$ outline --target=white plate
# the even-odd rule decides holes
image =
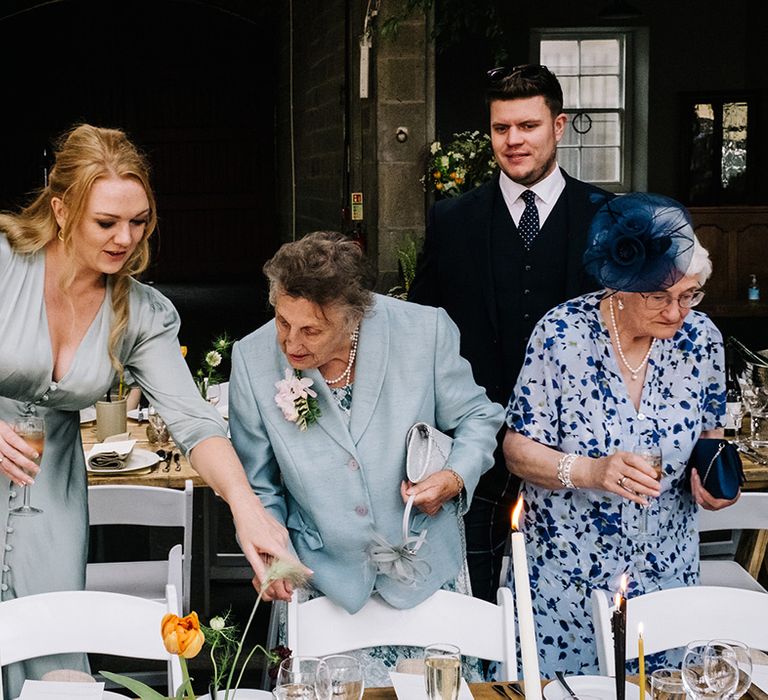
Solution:
[[[603,700],[615,700],[616,696],[615,678],[604,676],[566,676],[566,681],[576,695],[582,695]],[[570,700],[570,696],[557,680],[553,680],[544,687],[543,694],[546,700]],[[626,700],[639,700],[640,696],[638,685],[626,682],[625,687],[625,694]]]
[[[229,696],[230,700],[272,700],[273,696],[271,692],[257,689],[244,689],[240,688],[235,692],[230,692]],[[206,695],[197,696],[198,700],[210,700],[210,694],[204,694]],[[223,698],[225,693],[222,691],[218,691],[218,697]]]
[[[160,461],[160,457],[155,453],[151,451],[139,448],[134,448],[127,461],[125,467],[119,469],[113,468],[94,468],[87,464],[87,454],[86,459],[87,470],[92,473],[109,474],[113,474],[124,473],[139,470],[156,464]]]

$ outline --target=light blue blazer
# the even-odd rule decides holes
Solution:
[[[314,571],[313,586],[352,613],[362,608],[374,589],[395,608],[411,608],[458,575],[463,557],[455,500],[446,503],[434,518],[414,510],[412,533],[428,528],[426,542],[418,554],[431,565],[427,579],[409,586],[377,573],[367,553],[375,530],[393,544],[402,543],[403,504],[399,485],[405,477],[405,440],[407,431],[417,421],[427,422],[455,436],[448,465],[464,478],[467,509],[479,477],[492,466],[497,433],[503,421],[503,407],[489,401],[484,390],[474,383],[469,363],[459,355],[459,331],[444,311],[379,295],[361,324],[350,421],[343,415],[317,369],[303,373],[314,381],[322,416],[304,432],[286,419],[274,400],[277,381],[283,379],[288,362],[278,344],[274,321],[266,324],[234,345],[229,400],[229,417],[232,440],[254,490],[268,510],[288,528],[298,558]]]

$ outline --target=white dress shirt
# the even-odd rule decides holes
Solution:
[[[514,181],[501,171],[499,183],[501,191],[510,214],[517,227],[526,204],[520,195],[528,189],[532,190],[536,196],[535,200],[539,215],[539,225],[541,229],[565,187],[565,180],[559,167],[556,166],[552,172],[542,180],[529,188]]]

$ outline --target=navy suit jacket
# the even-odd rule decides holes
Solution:
[[[499,341],[499,328],[506,320],[498,317],[492,271],[491,248],[491,229],[494,198],[501,195],[497,176],[493,180],[458,198],[441,200],[432,207],[429,214],[424,247],[418,261],[416,275],[409,292],[409,299],[418,303],[444,308],[459,328],[461,335],[461,354],[471,363],[475,381],[486,389],[491,400],[506,406],[513,387],[504,382],[504,368],[521,367],[523,358],[506,356]],[[555,300],[553,305],[597,288],[596,284],[583,270],[582,259],[589,225],[596,211],[612,194],[576,179],[562,171],[566,182],[562,196],[567,196],[567,250],[551,252],[566,256],[565,298]],[[510,274],[515,274],[522,264],[518,261],[509,260]],[[531,328],[539,319],[531,318]]]

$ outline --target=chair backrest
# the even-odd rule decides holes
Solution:
[[[296,594],[288,605],[287,626],[287,645],[297,655],[319,656],[375,646],[398,645],[423,647],[438,641],[457,645],[464,655],[500,662],[502,679],[517,680],[514,606],[511,591],[505,587],[498,590],[497,605],[470,596],[439,590],[422,603],[410,609],[393,608],[376,595],[372,596],[359,612],[351,614],[324,596],[302,603],[297,602]]]
[[[700,509],[698,514],[699,532],[734,529],[768,529],[768,492],[749,492],[742,493],[738,501],[731,506],[715,511]]]
[[[193,485],[191,480],[186,480],[184,490],[150,486],[110,485],[90,486],[88,490],[90,525],[138,525],[183,528],[183,542],[169,551],[169,561],[164,580],[157,585],[170,584],[174,586],[180,601],[179,608],[184,612],[189,612],[190,600],[193,519]],[[126,565],[130,562],[116,562],[114,567],[116,583],[123,580]],[[103,568],[111,565],[100,564],[102,571],[99,577],[103,586],[104,575]],[[113,590],[107,586],[104,590]],[[123,590],[118,587],[117,592]]]
[[[168,662],[168,688],[172,697],[183,681],[178,657],[170,654],[164,648],[160,632],[162,618],[167,612],[177,613],[176,592],[168,585],[165,604],[138,597],[107,592],[89,591],[67,591],[38,594],[0,602],[0,662],[4,665],[44,655],[83,652],[147,659],[164,660]],[[3,698],[2,677],[0,673],[0,700]]]
[[[718,638],[739,640],[753,648],[768,649],[768,595],[754,591],[716,586],[694,586],[663,590],[627,599],[626,648],[627,659],[637,658],[638,652],[637,638],[638,624],[643,621],[644,652],[648,654],[684,646],[693,640]],[[593,615],[600,671],[604,675],[614,675],[613,640],[611,621],[613,594],[604,590],[595,590],[592,594]]]

